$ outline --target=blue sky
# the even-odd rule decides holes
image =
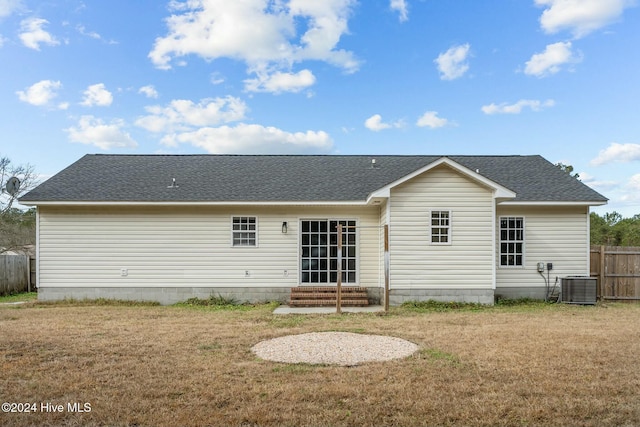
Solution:
[[[610,199],[610,203],[595,212],[617,211],[628,217],[640,212],[640,7],[635,0],[217,0],[158,1],[0,0],[0,153],[18,163],[30,163],[46,179],[87,153],[152,154],[156,153],[463,154],[539,154],[551,161],[573,165],[583,181]]]

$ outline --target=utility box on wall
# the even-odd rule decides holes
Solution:
[[[597,296],[597,279],[586,276],[570,276],[561,279],[561,301],[565,303],[592,305],[596,304]]]

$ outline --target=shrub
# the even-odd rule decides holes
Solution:
[[[239,303],[235,298],[231,297],[226,297],[219,294],[214,296],[213,294],[207,299],[203,299],[195,297],[188,299],[182,303],[178,303],[178,305],[195,306],[204,307],[227,308],[237,308],[249,305]]]

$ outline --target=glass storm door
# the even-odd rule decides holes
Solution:
[[[355,220],[301,220],[301,283],[320,284],[337,283],[337,272],[338,268],[337,249],[338,238],[337,225],[341,224],[345,226],[353,227],[357,224]],[[356,228],[343,228],[342,241],[343,245],[342,258],[342,283],[356,283]]]

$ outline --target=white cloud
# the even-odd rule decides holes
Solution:
[[[102,37],[97,32],[93,31],[87,31],[86,27],[83,25],[78,25],[77,24],[76,29],[81,35],[98,40],[101,40]]]
[[[488,105],[482,106],[481,109],[484,113],[489,115],[496,114],[520,114],[524,108],[529,108],[533,111],[540,111],[546,108],[555,106],[555,101],[551,99],[544,101],[522,99],[513,104],[502,103],[498,104],[493,103]]]
[[[89,86],[84,92],[84,98],[81,105],[86,106],[109,106],[113,101],[113,97],[110,91],[108,91],[103,83],[100,83]]]
[[[582,171],[578,173],[579,176],[581,181],[585,183],[592,182],[594,182],[596,178],[587,172]],[[564,161],[560,161],[559,163],[565,164],[569,164],[568,163]]]
[[[118,44],[118,42],[113,40],[106,40],[98,33],[94,31],[88,30],[87,29],[84,25],[78,25],[77,24],[76,29],[81,35],[97,40],[99,40],[107,44],[111,45]]]
[[[382,122],[382,118],[380,114],[375,114],[367,119],[365,122],[365,127],[370,130],[374,131],[378,131],[386,129],[391,127],[391,125]]]
[[[9,16],[22,7],[22,0],[0,0],[0,18],[3,18]]]
[[[190,144],[212,153],[320,153],[329,152],[333,145],[331,137],[324,131],[289,132],[273,127],[266,127],[261,125],[240,123],[230,126],[226,124],[243,120],[248,109],[243,100],[230,96],[222,98],[204,99],[198,103],[188,100],[174,100],[165,106],[152,106],[145,108],[149,114],[138,119],[135,124],[151,132],[162,134],[161,143],[167,146],[175,146],[181,143]]]
[[[356,72],[360,64],[351,52],[337,48],[340,38],[348,32],[348,19],[356,0],[291,0],[286,3],[282,1],[252,0],[221,2],[202,0],[192,0],[185,3],[171,2],[174,14],[167,18],[168,35],[157,38],[148,56],[157,68],[170,69],[173,61],[194,54],[206,60],[212,60],[224,57],[244,61],[250,73],[263,73],[290,72],[291,65],[307,60],[324,61],[350,72]]]
[[[640,174],[632,175],[623,188],[623,193],[619,200],[626,203],[633,204],[640,203]]]
[[[539,6],[546,7],[540,18],[540,24],[544,31],[548,33],[556,33],[563,30],[570,30],[576,38],[580,38],[613,22],[620,18],[624,9],[635,5],[635,0],[535,0],[535,4]]]
[[[632,176],[629,181],[628,184],[629,187],[635,190],[640,191],[640,174],[636,174]]]
[[[210,80],[211,84],[216,85],[223,83],[225,80],[224,76],[221,73],[217,72],[213,72],[210,77]]]
[[[533,55],[530,60],[525,63],[525,74],[540,77],[544,77],[551,74],[554,74],[560,71],[563,64],[570,63],[576,63],[581,61],[581,57],[572,52],[572,42],[559,42],[553,44],[547,45],[544,52]]]
[[[375,114],[367,119],[364,124],[367,129],[377,132],[385,129],[394,128],[401,128],[404,126],[404,122],[401,119],[393,123],[384,123],[380,114]]]
[[[587,172],[581,171],[579,174],[580,181],[591,187],[600,191],[610,190],[614,188],[619,186],[619,182],[611,180],[598,180],[593,176]],[[562,161],[563,164],[568,164],[568,162]]]
[[[438,112],[434,111],[427,111],[418,119],[416,125],[420,127],[428,127],[432,129],[443,127],[449,124],[449,121],[446,119],[438,117]]]
[[[148,85],[141,87],[138,92],[139,93],[143,94],[149,98],[158,98],[159,95],[157,91],[153,85]]]
[[[273,93],[290,92],[296,93],[315,84],[316,78],[310,70],[304,69],[298,73],[278,72],[270,74],[259,73],[257,79],[248,79],[244,81],[246,90],[250,92],[269,92]]]
[[[634,161],[640,161],[640,144],[633,144],[631,143],[623,144],[613,142],[605,149],[600,151],[597,157],[590,161],[591,166],[598,166],[610,163],[618,162],[621,163],[626,163]]]
[[[254,124],[240,124],[235,126],[205,127],[191,132],[169,135],[162,139],[162,143],[169,146],[174,146],[180,143],[187,143],[203,149],[212,154],[232,153],[239,154],[292,154],[325,153],[330,151],[333,145],[332,138],[324,131],[311,131],[290,133],[274,127],[266,127]]]
[[[399,12],[399,19],[402,23],[408,20],[408,6],[405,0],[390,0],[390,8],[395,11]]]
[[[62,86],[61,81],[42,80],[29,87],[24,91],[17,91],[16,93],[21,101],[28,103],[35,106],[47,106],[57,96],[57,92]]]
[[[204,99],[197,104],[189,100],[173,100],[166,107],[154,106],[145,108],[149,114],[136,120],[136,125],[152,132],[159,133],[163,132],[170,133],[178,131],[192,131],[196,127],[209,126],[238,121],[244,119],[247,108],[246,104],[238,98],[228,96],[224,98]]]
[[[53,46],[59,44],[59,41],[56,39],[49,33],[42,28],[49,23],[47,20],[39,18],[30,18],[22,21],[21,24],[21,31],[19,37],[24,45],[29,48],[36,50],[40,50],[40,44],[45,44]]]
[[[125,125],[124,121],[120,119],[116,119],[107,124],[100,119],[90,115],[80,117],[77,127],[71,127],[64,130],[68,133],[70,141],[95,146],[104,150],[108,150],[114,148],[132,148],[137,147],[137,142],[123,129]]]
[[[440,54],[434,61],[436,64],[442,80],[453,80],[461,77],[468,71],[469,67],[468,63],[466,62],[470,52],[470,44],[466,44],[452,47],[445,52]]]

